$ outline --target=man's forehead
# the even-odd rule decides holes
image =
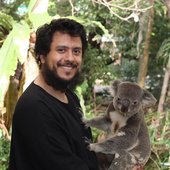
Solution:
[[[80,48],[82,47],[82,42],[80,37],[78,36],[74,37],[76,36],[71,36],[68,34],[64,33],[56,32],[53,37],[53,41],[52,42],[61,46],[68,46],[69,43],[69,45],[72,44]]]

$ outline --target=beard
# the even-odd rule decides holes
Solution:
[[[53,89],[58,90],[63,92],[68,88],[72,89],[73,91],[77,85],[83,82],[84,78],[83,79],[83,75],[80,70],[78,71],[72,79],[68,80],[63,79],[56,74],[55,69],[51,70],[49,68],[47,64],[43,64],[45,65],[42,65],[41,71],[46,83],[50,86],[54,87],[53,88]]]

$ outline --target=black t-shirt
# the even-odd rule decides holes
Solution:
[[[26,90],[20,98],[16,106],[13,118],[12,135],[10,157],[9,170],[98,170],[98,164],[96,158],[95,153],[88,150],[84,139],[86,137],[91,139],[91,133],[90,129],[86,129],[83,124],[81,120],[81,108],[77,96],[69,90],[67,90],[66,94],[69,100],[68,104],[63,103],[52,96],[40,87],[32,83]]]

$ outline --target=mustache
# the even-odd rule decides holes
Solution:
[[[57,63],[57,66],[62,66],[75,68],[79,65],[73,62],[67,61],[68,62],[61,63]]]

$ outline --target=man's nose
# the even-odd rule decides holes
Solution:
[[[68,50],[65,57],[67,61],[68,60],[70,61],[74,60],[74,55],[72,51],[73,50]]]

